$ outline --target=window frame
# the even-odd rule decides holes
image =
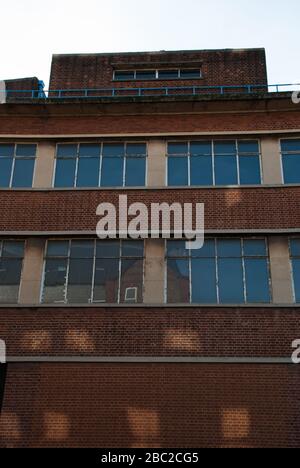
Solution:
[[[292,253],[292,240],[299,239],[300,241],[300,236],[290,236],[288,239],[289,256],[290,268],[291,279],[292,287],[293,298],[294,304],[298,304],[297,300],[296,287],[294,273],[293,259],[299,259],[300,261],[300,255],[298,256],[296,255],[295,257]],[[299,289],[300,291],[300,286]]]
[[[38,149],[38,142],[27,142],[19,141],[18,143],[14,142],[1,142],[0,146],[5,145],[9,145],[14,146],[14,153],[12,157],[12,164],[10,176],[9,185],[5,187],[0,186],[0,190],[10,189],[17,190],[29,190],[33,188],[35,178],[36,170],[36,164]],[[15,172],[16,160],[29,160],[34,161],[32,175],[32,181],[30,186],[18,187],[14,186],[13,183]],[[35,146],[35,156],[27,156],[23,157],[17,156],[17,152],[18,146]],[[0,160],[5,159],[11,159],[6,157],[0,157]]]
[[[300,185],[300,181],[297,183],[291,182],[287,182],[285,181],[284,160],[284,156],[287,155],[300,155],[300,150],[298,151],[283,151],[282,144],[282,142],[287,141],[299,141],[300,143],[300,138],[299,136],[297,137],[281,137],[279,140],[280,163],[281,171],[282,184],[285,185],[292,186],[296,186]],[[299,178],[300,180],[300,176],[299,174]]]
[[[116,82],[142,81],[172,81],[172,80],[176,81],[180,80],[187,81],[199,80],[203,79],[203,75],[202,68],[195,67],[181,68],[176,67],[168,69],[164,68],[141,69],[129,70],[113,70],[113,81]],[[159,76],[160,72],[167,72],[170,71],[178,71],[178,77],[168,78],[164,78]],[[183,71],[199,71],[199,77],[189,78],[183,77],[182,74]],[[137,78],[137,74],[140,72],[155,72],[155,78]],[[119,79],[115,76],[119,73],[133,73],[134,77],[126,79]]]
[[[263,185],[263,177],[262,158],[261,143],[261,139],[248,139],[244,138],[240,139],[230,138],[221,139],[220,138],[211,140],[207,139],[179,140],[166,140],[166,185],[168,188],[201,187],[248,187],[254,186],[255,187]],[[236,152],[235,159],[236,157],[237,175],[237,184],[223,185],[216,184],[216,165],[215,160],[218,155],[215,151],[215,144],[219,142],[224,142],[227,141],[235,141]],[[212,175],[213,185],[191,185],[191,161],[192,157],[191,150],[191,144],[197,142],[210,143],[211,147]],[[176,186],[169,185],[169,157],[186,157],[188,162],[188,185]],[[258,156],[259,162],[260,180],[260,184],[241,184],[240,158],[245,156]],[[258,143],[259,153],[240,153],[238,147],[240,142],[251,142],[249,141]],[[169,144],[184,144],[182,143],[188,144],[188,153],[175,155],[170,154],[168,150],[169,148]],[[225,152],[220,156],[226,156]]]
[[[123,242],[132,241],[129,239],[107,239],[107,241],[114,241],[119,242],[119,257],[105,257],[104,260],[114,259],[118,260],[118,281],[117,302],[113,303],[101,301],[94,301],[95,282],[97,257],[96,253],[97,249],[97,243],[101,239],[89,238],[50,238],[46,240],[43,258],[43,269],[40,293],[40,304],[52,306],[53,305],[76,305],[76,303],[69,302],[67,297],[68,293],[68,288],[70,268],[71,253],[72,241],[93,241],[94,245],[93,262],[93,270],[91,288],[91,299],[86,303],[81,303],[82,306],[89,305],[95,305],[99,304],[106,305],[126,305],[127,303],[121,301],[122,271],[122,260],[133,259],[131,258],[142,260],[143,267],[142,270],[142,301],[144,301],[145,269],[145,239],[139,239],[137,240],[143,243],[143,257],[131,257],[122,255]],[[43,301],[45,286],[46,270],[47,260],[50,259],[63,259],[67,261],[66,277],[64,287],[64,301],[57,301],[48,303]],[[63,242],[68,242],[68,256],[47,256],[48,246],[49,243],[54,241]],[[137,302],[136,305],[141,305],[142,303]],[[106,240],[101,241],[106,243]],[[132,240],[133,243],[136,240]]]
[[[19,304],[20,302],[20,298],[21,288],[23,276],[24,263],[26,251],[27,240],[26,239],[22,239],[16,238],[18,239],[6,238],[1,238],[0,241],[0,262],[3,258],[6,259],[14,259],[21,260],[21,264],[20,279],[18,293],[17,301],[12,303],[8,302],[0,302],[1,305],[9,304],[10,305],[15,304]],[[3,243],[6,242],[22,242],[24,247],[23,252],[23,257],[4,257],[2,256],[3,250]]]

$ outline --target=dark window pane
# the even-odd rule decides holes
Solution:
[[[182,240],[178,241],[168,241],[167,244],[167,256],[170,257],[188,257],[189,255],[189,250],[186,249],[186,241],[180,241]]]
[[[36,145],[22,144],[18,144],[16,150],[16,156],[19,157],[35,157],[36,153]]]
[[[145,158],[138,158],[126,158],[126,178],[125,185],[128,187],[141,187],[145,186],[146,164]]]
[[[79,157],[82,158],[87,157],[98,158],[96,157],[100,158],[101,149],[101,145],[89,144],[81,144],[79,148]]]
[[[24,242],[22,241],[17,242],[9,241],[3,241],[2,257],[8,257],[23,258],[24,254]]]
[[[192,302],[197,303],[209,304],[212,303],[217,303],[216,276],[216,261],[213,259],[192,259]]]
[[[143,257],[144,255],[144,241],[123,241],[122,244],[122,256],[125,257]]]
[[[189,280],[189,261],[186,259],[169,259],[167,263],[168,267],[167,272],[168,298],[168,303],[190,303]]]
[[[92,288],[93,270],[94,262],[93,258],[86,258],[82,259],[70,259],[68,282],[67,296],[68,302],[73,303],[88,303],[91,301],[92,293]]]
[[[104,157],[102,166],[101,187],[123,187],[123,170],[124,158],[114,158]]]
[[[191,185],[199,185],[208,186],[213,185],[213,177],[212,156],[196,156],[191,158]]]
[[[136,303],[143,303],[143,260],[139,259],[122,259],[121,276],[121,284],[120,299],[121,303],[129,302]]]
[[[34,167],[35,161],[34,159],[23,159],[25,160],[18,159],[20,160],[15,160],[14,172],[12,184],[12,187],[21,188],[32,187]]]
[[[292,151],[296,152],[300,152],[300,140],[292,139],[290,140],[282,140],[281,144],[282,152],[292,152]]]
[[[180,73],[181,78],[186,79],[194,79],[201,78],[201,72],[199,69],[191,70],[187,69],[185,70],[181,70]]]
[[[213,258],[216,256],[215,247],[215,240],[213,239],[206,239],[204,245],[201,249],[195,249],[191,251],[192,257],[197,258],[202,258],[206,257]]]
[[[14,156],[15,146],[16,145],[5,144],[1,144],[0,147],[0,158],[3,157],[8,157],[12,158]]]
[[[294,259],[292,263],[293,263],[293,272],[294,280],[295,298],[297,303],[300,303],[300,259]]]
[[[239,156],[240,181],[241,185],[257,184],[261,184],[260,165],[259,156]]]
[[[218,239],[217,242],[217,248],[218,256],[221,257],[225,258],[236,257],[242,257],[241,240],[239,239]]]
[[[75,182],[76,161],[75,159],[73,160],[57,160],[56,166],[55,187],[61,187],[59,188],[68,187],[73,187]]]
[[[134,72],[128,71],[129,72],[123,71],[116,71],[114,76],[115,80],[133,80],[134,78]]]
[[[215,154],[236,154],[236,142],[234,141],[217,141],[219,142],[214,142],[214,148]]]
[[[245,259],[245,272],[246,280],[247,302],[250,303],[270,303],[270,298],[269,275],[267,260],[265,259]]]
[[[61,144],[57,146],[57,157],[62,158],[76,158],[77,156],[77,151],[78,147],[77,144],[65,144],[61,145]]]
[[[46,263],[45,272],[44,288],[43,297],[43,302],[48,303],[63,302],[65,299],[65,288],[67,269],[67,259],[48,259]]]
[[[159,78],[162,79],[169,79],[178,78],[179,75],[178,70],[160,70],[158,73]]]
[[[100,158],[79,158],[78,169],[77,180],[76,187],[98,187],[99,185]]]
[[[139,80],[155,80],[156,78],[156,72],[155,70],[153,71],[137,71],[136,74],[136,79]]]
[[[267,251],[266,244],[265,240],[261,239],[245,239],[244,242],[244,255],[247,256],[267,256]]]
[[[199,155],[211,155],[212,153],[212,146],[211,142],[191,142],[190,147],[191,156],[192,155],[196,156]]]
[[[18,303],[19,288],[21,276],[22,260],[12,259],[2,259],[0,262],[0,303]]]
[[[49,241],[47,247],[47,256],[50,257],[67,257],[69,253],[69,241]]]
[[[238,149],[239,153],[259,153],[259,145],[257,141],[239,141],[238,144]]]
[[[97,258],[119,258],[120,254],[120,241],[116,240],[117,241],[109,241],[105,240],[103,241],[97,241],[96,250],[96,254]]]
[[[100,259],[96,260],[95,275],[95,279],[93,299],[95,302],[118,303],[119,276],[119,259]]]
[[[71,258],[93,258],[94,256],[94,241],[77,241],[73,240],[71,243],[71,252],[70,254]]]
[[[299,256],[300,258],[300,238],[294,238],[296,239],[291,239],[290,242],[291,248],[291,252],[292,256]]]
[[[215,156],[215,177],[216,185],[235,185],[238,183],[237,166],[236,156]]]
[[[8,187],[10,186],[11,174],[12,169],[13,159],[8,158],[6,159],[0,159],[0,187]]]
[[[127,144],[126,150],[126,154],[130,156],[146,156],[147,152],[147,145],[142,143],[138,143],[136,144]]]
[[[240,304],[245,302],[244,293],[243,276],[242,259],[218,259],[219,293],[219,300],[221,304]]]
[[[123,157],[125,154],[125,145],[123,144],[104,144],[103,147],[103,156],[108,157]]]
[[[187,157],[168,157],[168,186],[188,186],[188,161]]]
[[[283,155],[283,161],[284,181],[286,183],[300,183],[300,154],[296,154],[294,155]]]
[[[188,154],[188,144],[186,143],[169,143],[168,146],[168,154],[171,155],[175,155]]]

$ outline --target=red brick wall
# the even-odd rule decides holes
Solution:
[[[141,201],[150,207],[150,203],[167,202],[205,203],[206,218],[205,223],[206,230],[211,229],[278,229],[299,228],[300,224],[299,200],[300,194],[300,187],[279,187],[277,188],[191,189],[134,190],[126,191],[104,190],[30,191],[12,191],[6,190],[0,191],[0,231],[96,231],[96,226],[101,217],[96,217],[96,209],[99,204],[105,202],[114,203],[118,208],[119,194],[128,194],[128,204]]]
[[[300,375],[298,366],[252,365],[130,364],[9,364],[3,410],[1,417],[1,447],[94,447],[98,448],[131,447],[191,448],[196,447],[300,447],[300,410],[299,397]]]
[[[50,83],[50,90],[68,89],[126,87],[142,87],[187,86],[194,85],[199,86],[238,85],[258,84],[263,85],[267,83],[266,59],[264,49],[253,49],[249,50],[230,50],[171,52],[115,54],[61,55],[53,55]],[[198,80],[141,81],[113,82],[113,69],[135,69],[176,68],[185,67],[200,68],[201,65],[204,79]]]
[[[242,357],[292,357],[292,342],[300,337],[300,317],[298,308],[263,307],[251,308],[154,308],[107,308],[103,307],[83,308],[28,308],[10,309],[0,308],[0,337],[6,341],[8,356],[117,356],[169,356]]]

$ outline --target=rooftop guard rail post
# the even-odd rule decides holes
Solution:
[[[174,87],[138,88],[101,88],[97,89],[93,88],[75,89],[44,90],[40,88],[33,90],[7,90],[0,89],[0,102],[6,102],[1,98],[5,92],[6,100],[14,100],[57,99],[86,99],[109,98],[136,97],[182,96],[190,96],[219,95],[223,96],[227,94],[242,95],[258,94],[265,91],[271,93],[289,92],[300,91],[300,83],[295,84],[279,84],[269,85],[265,84],[261,85],[241,85],[201,86]]]

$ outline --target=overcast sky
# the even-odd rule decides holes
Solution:
[[[300,83],[300,0],[145,0],[55,0],[47,1],[27,0],[9,0],[1,2],[0,9],[1,20],[0,33],[0,79],[6,79],[29,76],[36,76],[48,85],[52,53],[94,53],[107,52],[229,48],[266,47],[270,83]]]

